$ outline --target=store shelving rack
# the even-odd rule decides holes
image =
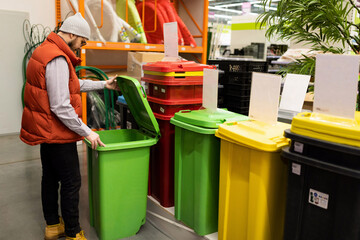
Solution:
[[[179,46],[179,53],[191,53],[197,61],[205,64],[207,56],[207,46],[208,24],[208,7],[209,5],[208,0],[173,0],[174,7],[179,12],[180,9],[186,12],[196,27],[197,31],[201,33],[197,35],[193,35],[194,38],[202,38],[201,45],[196,47],[186,46]],[[158,44],[127,43],[119,42],[107,42],[105,43],[97,41],[88,41],[86,46],[83,47],[80,56],[82,60],[81,66],[86,66],[86,50],[100,50],[123,51],[136,51],[159,52],[164,52],[164,45]],[[202,14],[203,18],[202,30],[186,5],[195,1],[198,5],[199,2],[203,1],[203,9],[198,9],[199,13],[197,14]],[[57,25],[63,20],[61,14],[61,3],[66,1],[64,0],[55,0],[56,24]],[[87,122],[86,103],[86,93],[82,93],[83,121],[86,125]],[[102,69],[122,69],[126,68],[126,65],[97,65],[93,66]],[[84,4],[85,0],[78,0],[79,11],[84,17],[85,9]],[[195,55],[201,55],[200,59]]]

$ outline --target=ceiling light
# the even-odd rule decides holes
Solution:
[[[275,7],[270,7],[266,6],[264,7],[263,5],[255,4],[252,6],[259,8],[265,8],[267,10],[272,10],[276,11],[278,9]]]
[[[226,4],[222,5],[215,5],[218,7],[222,7],[220,8],[227,7],[232,7],[239,6],[243,5],[243,2],[239,3]],[[261,1],[255,1],[253,2],[249,2],[252,4],[261,3]]]
[[[240,14],[243,12],[239,10],[227,9],[222,8],[218,7],[210,7],[209,5],[209,9],[214,10],[222,11],[226,12],[230,12]]]
[[[217,18],[230,19],[232,19],[232,16],[223,15],[217,14],[215,14],[214,17]]]

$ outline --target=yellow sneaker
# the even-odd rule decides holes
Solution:
[[[53,225],[47,225],[45,229],[45,235],[44,239],[47,240],[56,240],[60,238],[65,236],[65,230],[64,223],[61,217],[59,218],[60,222],[60,223]]]
[[[70,237],[66,237],[66,240],[87,240],[84,235],[84,231],[83,230],[81,231],[77,234],[76,233],[76,237],[74,238]]]

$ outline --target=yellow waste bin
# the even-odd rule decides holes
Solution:
[[[270,125],[259,121],[253,121],[227,123],[220,125],[215,135],[221,139],[220,162],[219,205],[219,225],[218,232],[219,240],[278,240],[283,238],[283,232],[285,211],[287,176],[287,164],[280,157],[280,151],[282,147],[289,145],[289,140],[283,136],[284,130],[290,128],[290,125],[285,123],[278,123],[274,125]]]

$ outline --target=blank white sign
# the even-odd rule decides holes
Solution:
[[[216,112],[217,108],[218,94],[218,70],[212,69],[204,69],[203,84],[203,107],[213,112]]]
[[[277,123],[278,111],[279,100],[280,94],[280,89],[282,77],[279,75],[270,74],[262,73],[257,73],[253,72],[252,77],[251,94],[250,98],[249,117],[252,119],[268,123],[273,125]]]
[[[314,104],[313,111],[319,113],[337,116],[340,117],[354,119],[356,105],[357,89],[359,70],[359,56],[355,55],[340,55],[320,54],[316,56],[316,64],[314,96]]]
[[[178,26],[177,22],[171,22],[169,23],[164,23],[164,47],[165,59],[168,61],[174,61],[178,59]]]
[[[299,112],[303,109],[302,108],[307,90],[308,86],[311,76],[307,75],[291,74],[287,74],[284,85],[283,89],[279,108],[283,110],[288,110],[292,111]]]

